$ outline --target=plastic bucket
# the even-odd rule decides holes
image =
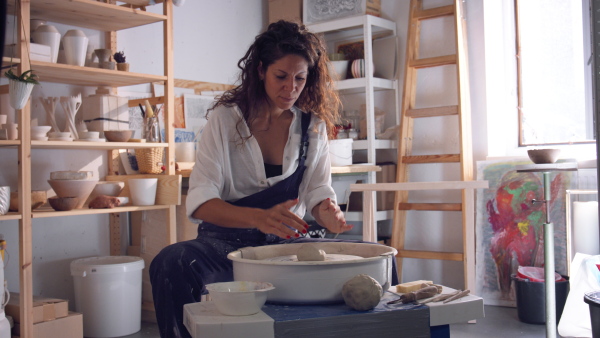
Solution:
[[[600,291],[591,291],[593,292],[588,292],[584,294],[584,299],[585,303],[589,304],[589,308],[591,321],[592,337],[595,338],[600,338]]]
[[[352,156],[352,147],[353,139],[349,138],[342,139],[329,140],[329,151],[331,166],[345,166],[352,165],[353,161]]]
[[[127,335],[140,331],[141,327],[141,307],[142,273],[144,262],[142,258],[129,256],[107,256],[79,259],[71,262],[71,274],[74,280],[75,291],[76,311],[83,314],[83,329],[85,337],[115,337]]]
[[[515,288],[517,308],[518,317],[521,322],[532,324],[545,324],[546,320],[545,307],[545,287],[544,282],[534,282],[527,279],[518,278],[513,273],[512,278],[515,283]],[[559,322],[564,308],[569,291],[569,286],[568,277],[562,276],[567,280],[555,282],[556,323]]]

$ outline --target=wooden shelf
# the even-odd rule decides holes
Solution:
[[[3,57],[2,60],[2,68],[7,68],[9,67],[17,64],[20,63],[20,58],[12,58],[12,59],[9,57]],[[3,70],[2,75],[4,72]]]
[[[50,82],[86,86],[108,86],[115,87],[128,86],[155,82],[166,81],[167,77],[163,75],[154,75],[105,69],[77,66],[64,64],[35,61],[31,61],[31,67],[38,76],[38,80],[42,82]]]
[[[0,140],[0,147],[16,146],[20,145],[20,140]]]
[[[94,0],[31,0],[31,18],[38,19],[43,19],[52,22],[60,23],[103,31],[116,31],[145,25],[158,22],[162,22],[167,19],[165,15],[151,13],[137,9],[128,8],[121,6],[99,2]],[[15,13],[14,3],[10,0],[7,5],[8,13]]]
[[[33,149],[65,149],[96,150],[128,149],[160,148],[164,148],[168,147],[168,143],[148,143],[126,142],[103,142],[69,141],[32,141],[31,144]]]
[[[169,205],[154,205],[152,206],[128,206],[118,207],[107,209],[78,209],[67,211],[55,211],[49,207],[43,207],[37,210],[32,213],[32,218],[44,218],[57,217],[72,216],[91,215],[102,214],[117,213],[137,211],[153,210],[166,209],[170,207]]]
[[[9,220],[17,220],[21,219],[21,217],[20,213],[14,212],[8,212],[8,213],[4,215],[0,215],[0,221]]]

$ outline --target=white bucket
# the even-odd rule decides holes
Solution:
[[[105,256],[79,259],[71,262],[71,274],[74,279],[76,307],[76,311],[83,314],[83,329],[85,337],[115,337],[133,334],[141,330],[141,314],[142,272],[144,264],[143,258],[128,256]]]
[[[329,152],[330,156],[331,166],[343,166],[352,165],[352,145],[353,139],[347,138],[341,139],[329,140]]]

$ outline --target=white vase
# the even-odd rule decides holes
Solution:
[[[32,33],[33,42],[37,43],[50,46],[51,50],[51,62],[56,63],[57,61],[58,55],[61,36],[59,32],[54,26],[42,24]]]
[[[74,30],[67,31],[62,39],[63,47],[64,47],[66,63],[70,65],[83,66],[85,65],[85,61],[87,49],[88,42],[89,40],[81,30]]]
[[[35,84],[23,82],[11,79],[9,82],[9,94],[10,104],[15,110],[19,110],[23,108],[26,104],[29,98]]]

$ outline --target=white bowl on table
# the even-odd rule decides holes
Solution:
[[[206,287],[219,312],[225,315],[234,316],[242,316],[255,314],[259,312],[266,301],[268,291],[275,289],[271,283],[263,282],[239,281],[233,282],[227,282],[207,284]]]

